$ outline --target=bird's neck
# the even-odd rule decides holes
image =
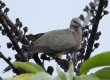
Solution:
[[[80,37],[81,36],[80,33],[79,29],[81,28],[77,27],[78,28],[70,26],[70,30],[73,32],[76,37]]]

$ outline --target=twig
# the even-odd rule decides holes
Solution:
[[[0,58],[3,58],[9,65],[13,70],[15,72],[17,73],[15,74],[19,74],[19,72],[18,72],[10,61],[11,60],[7,59],[0,51]]]
[[[84,27],[88,24],[90,19],[92,15],[93,14],[89,11],[92,9],[89,9],[88,13],[83,23],[82,27]],[[99,0],[94,0],[94,6],[96,7],[97,6],[97,2],[99,2]]]
[[[37,52],[33,57],[34,61],[37,63],[46,71],[46,70],[43,64],[39,58]]]
[[[88,41],[88,45],[85,56],[84,61],[86,61],[90,56],[92,51],[93,45],[95,41],[95,39],[94,39],[98,28],[99,22],[101,18],[101,16],[103,9],[103,5],[102,5],[104,0],[100,0],[99,3],[98,10],[95,17],[95,23],[93,25],[92,31],[90,37]]]

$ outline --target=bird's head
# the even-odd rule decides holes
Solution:
[[[81,24],[81,19],[79,18],[73,18],[71,21],[70,25],[70,29],[71,27],[75,28],[82,27]]]

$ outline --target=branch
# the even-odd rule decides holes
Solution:
[[[19,46],[16,40],[14,40],[16,39],[12,37],[12,33],[11,33],[5,20],[3,16],[1,14],[0,17],[0,22],[3,26],[7,33],[7,35],[13,44],[15,49],[18,53],[19,54],[22,56],[22,60],[25,61],[26,61],[25,57],[21,51]]]
[[[105,0],[100,0],[99,3],[99,4],[96,16],[94,17],[95,19],[95,21],[93,25],[92,31],[90,37],[88,41],[88,45],[85,56],[84,61],[85,61],[90,57],[93,47],[93,45],[95,41],[95,39],[94,39],[98,28],[99,22],[100,21],[102,16],[101,15],[103,11],[103,1]]]
[[[1,9],[0,12],[0,16],[3,16],[6,21],[7,25],[9,25],[12,30],[15,31],[15,35],[17,36],[22,35],[16,27],[15,24],[8,18],[6,14],[5,15]],[[24,43],[22,44],[26,43],[24,44],[30,45],[26,39],[24,37]],[[16,28],[16,31],[15,29]]]
[[[0,5],[1,3],[0,10],[0,22],[4,28],[4,30],[7,34],[8,39],[9,38],[13,45],[15,50],[16,50],[18,54],[19,54],[21,55],[16,55],[15,57],[16,59],[21,57],[21,61],[27,61],[25,57],[29,54],[24,55],[26,54],[22,54],[25,53],[21,50],[23,49],[24,51],[26,50],[24,49],[23,48],[23,46],[28,46],[26,45],[30,46],[30,44],[28,40],[26,39],[25,34],[27,31],[28,30],[27,27],[23,28],[24,32],[24,36],[21,32],[20,29],[22,26],[22,24],[19,24],[20,23],[21,23],[17,17],[16,22],[16,24],[15,24],[8,18],[7,13],[9,10],[10,9],[6,8],[3,13],[2,8],[4,8],[5,5],[6,7],[5,2],[4,4],[1,0]],[[44,66],[40,63],[42,63],[39,58],[37,54],[35,57],[34,55],[34,58],[35,62],[39,64],[44,68]],[[21,47],[20,49],[17,38],[19,38],[20,35],[20,40],[19,41],[23,44],[22,49]],[[18,26],[17,27],[17,22],[18,22]],[[18,28],[19,25],[19,30]],[[1,30],[3,30],[2,28]]]

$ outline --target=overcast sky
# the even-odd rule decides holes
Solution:
[[[90,1],[94,1],[92,0],[1,0],[3,1],[7,4],[5,5],[11,10],[8,13],[9,18],[15,23],[15,19],[18,18],[20,18],[20,20],[23,24],[24,27],[27,26],[29,31],[28,32],[27,34],[31,33],[35,34],[49,31],[59,29],[64,29],[69,27],[71,19],[75,17],[77,17],[81,14],[84,14],[85,17],[87,15],[83,10],[84,7],[89,4]],[[92,54],[92,56],[105,51],[109,51],[110,49],[110,30],[109,32],[110,27],[109,22],[110,24],[110,15],[106,15],[108,16],[104,16],[104,17],[100,22],[99,26],[98,31],[101,31],[102,35],[101,35],[99,40],[97,42],[101,43],[100,44],[99,48],[95,50]],[[12,51],[11,49],[7,49],[6,43],[11,41],[5,36],[2,36],[0,33],[0,44],[1,46],[0,51],[7,57],[12,57],[11,63],[12,62],[15,60],[14,55],[15,53],[16,55],[16,51]],[[0,59],[0,76],[4,78],[13,76],[13,73],[11,71],[4,74],[2,74],[2,70],[8,65],[4,60]],[[56,67],[56,62],[52,61],[50,62],[46,62],[45,65],[46,67],[51,65],[52,66]],[[109,10],[110,12],[110,6],[107,6],[109,7],[105,10]],[[56,72],[53,74],[56,75]]]

